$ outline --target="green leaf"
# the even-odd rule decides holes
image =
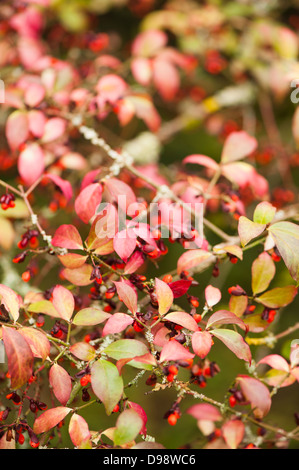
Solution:
[[[107,414],[110,415],[114,408],[121,398],[123,393],[123,382],[122,378],[119,374],[117,367],[112,363],[102,359],[100,359],[94,363],[91,368],[91,384],[93,391],[98,398],[103,402]]]
[[[269,308],[278,308],[286,306],[292,302],[297,293],[297,288],[293,285],[288,286],[275,288],[268,291],[263,294],[255,299],[257,303],[258,302]]]
[[[143,355],[148,353],[148,350],[145,344],[137,340],[131,339],[123,339],[116,341],[109,345],[103,352],[114,359],[119,360],[119,359],[130,358]]]
[[[268,287],[274,276],[276,271],[275,264],[271,257],[267,252],[264,252],[259,255],[257,259],[253,262],[251,272],[252,270],[252,288],[253,294],[257,294],[265,291]]]
[[[297,283],[298,286],[299,282],[299,226],[291,222],[284,221],[278,222],[270,226],[268,230],[273,238],[280,253],[291,275]]]
[[[244,216],[239,217],[238,231],[242,247],[243,246],[244,246],[250,241],[254,238],[258,237],[265,230],[266,226],[266,224],[261,224],[253,222],[246,217]]]
[[[141,430],[143,426],[143,421],[137,412],[133,409],[127,409],[120,414],[117,420],[116,425],[116,429],[114,430],[113,439],[115,445],[122,445],[133,441]]]
[[[256,206],[253,216],[253,220],[255,223],[264,224],[269,224],[273,219],[275,215],[276,211],[276,207],[275,207],[267,201],[263,201]]]
[[[94,307],[89,307],[91,308],[86,308],[79,311],[75,316],[73,322],[75,325],[84,326],[91,326],[99,324],[103,322],[108,319],[111,315],[99,309]]]
[[[248,345],[240,334],[232,330],[226,329],[214,329],[211,333],[221,341],[240,359],[242,359],[248,362],[251,362],[251,353],[250,349]]]

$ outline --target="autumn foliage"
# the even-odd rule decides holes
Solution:
[[[168,447],[234,449],[298,447],[299,408],[293,409],[281,424],[273,412],[277,398],[298,395],[299,369],[299,324],[294,321],[299,280],[298,175],[299,116],[294,99],[299,71],[299,16],[282,2],[269,3],[261,16],[260,2],[126,1],[89,2],[38,0],[0,2],[0,61],[5,97],[1,105],[0,190],[0,335],[3,352],[0,367],[0,449],[40,447],[159,449]],[[179,434],[190,425],[192,431]]]

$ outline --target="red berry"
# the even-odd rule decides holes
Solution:
[[[169,382],[173,382],[174,378],[174,375],[170,373],[169,375],[168,373],[167,380]]]
[[[229,398],[229,403],[231,407],[234,407],[236,405],[237,401],[235,397],[233,396],[235,395],[231,395]]]
[[[173,279],[171,275],[166,275],[163,277],[163,281],[168,284],[169,283],[171,283]]]
[[[116,405],[115,406],[112,411],[112,412],[117,413],[115,412],[119,412],[120,408],[120,407],[118,404]]]
[[[81,378],[80,382],[81,386],[85,387],[91,380],[91,375],[89,374],[87,374]]]
[[[202,316],[199,314],[194,314],[193,317],[196,322],[197,323],[198,323],[202,320]]]
[[[23,445],[21,444],[23,444],[25,440],[24,435],[20,433],[18,436],[18,440],[19,444]]]
[[[177,416],[173,413],[174,414],[170,414],[167,419],[168,423],[172,426],[174,426],[177,422]]]

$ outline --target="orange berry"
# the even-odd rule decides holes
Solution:
[[[22,273],[22,280],[25,282],[29,282],[31,277],[30,271],[26,271]]]
[[[167,380],[169,382],[173,382],[174,378],[174,375],[170,373],[169,375],[168,373]]]
[[[178,374],[178,368],[174,365],[170,365],[172,366],[169,366],[168,370],[170,374],[174,375],[174,376]]]
[[[91,375],[89,374],[87,374],[81,378],[80,382],[81,386],[85,387],[91,380]]]
[[[171,275],[166,275],[163,277],[163,281],[168,284],[169,283],[171,283],[173,279]]]
[[[193,317],[196,322],[197,323],[198,323],[202,320],[202,316],[199,314],[194,314]]]

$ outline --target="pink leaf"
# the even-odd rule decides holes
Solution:
[[[213,336],[217,337],[221,341],[240,359],[242,359],[250,363],[252,358],[250,349],[248,345],[240,334],[232,330],[226,329],[220,328],[222,329],[213,329],[212,332]]]
[[[222,435],[224,439],[228,446],[232,449],[237,449],[239,445],[242,441],[245,433],[245,428],[244,423],[240,420],[233,419],[228,421],[222,426]]]
[[[168,312],[173,302],[173,294],[171,289],[168,285],[168,284],[161,280],[157,278],[155,278],[155,290],[159,307],[158,311],[162,315],[163,315]]]
[[[77,214],[83,222],[88,223],[95,214],[96,210],[102,199],[102,187],[99,183],[94,183],[89,185],[82,190],[79,195],[75,201],[75,210]]]
[[[249,155],[257,148],[257,140],[253,137],[250,136],[247,132],[243,131],[231,132],[225,141],[221,157],[221,162],[226,163],[238,160],[240,160]]]
[[[179,312],[172,312],[164,316],[163,320],[172,322],[177,324],[191,331],[196,331],[198,330],[198,326],[196,322],[193,317],[189,314],[185,312],[181,312],[177,311]]]
[[[52,294],[53,298],[53,304],[59,315],[63,319],[68,322],[69,322],[71,318],[74,311],[75,305],[74,297],[70,291],[63,286],[57,285],[54,289]]]
[[[117,312],[112,315],[108,320],[105,325],[103,331],[103,336],[110,334],[118,333],[124,330],[130,325],[133,323],[134,319],[130,316],[124,313],[119,313]]]
[[[188,290],[192,283],[192,281],[190,280],[177,280],[179,281],[175,281],[168,284],[171,290],[172,290],[173,296],[174,298],[178,298],[184,295]]]
[[[177,263],[177,268],[178,274],[185,270],[191,270],[199,266],[197,269],[200,269],[200,265],[202,265],[202,267],[206,267],[208,265],[214,260],[214,256],[208,252],[204,250],[198,249],[193,249],[187,251],[180,256]]]
[[[8,370],[11,382],[10,387],[13,389],[17,389],[23,386],[28,381],[32,374],[32,370],[34,357],[29,344],[21,334],[13,328],[3,327],[2,326],[2,332],[3,340],[8,363]]]
[[[132,54],[138,56],[142,56],[146,57],[151,56],[155,54],[162,48],[166,45],[167,41],[167,36],[165,32],[157,29],[157,30],[152,29],[143,32],[138,35],[134,40],[132,47]]]
[[[33,431],[37,434],[43,433],[48,431],[54,427],[62,421],[72,409],[70,408],[60,406],[58,407],[47,410],[43,413],[35,420],[34,424]]]
[[[46,123],[45,125],[44,134],[42,138],[42,142],[45,143],[49,143],[54,141],[62,137],[66,130],[67,123],[64,119],[57,117],[53,117],[55,118],[50,118]]]
[[[205,290],[205,297],[208,307],[212,307],[218,303],[221,299],[221,291],[217,288],[214,287],[210,285],[208,285]]]
[[[114,283],[116,287],[119,298],[135,316],[136,312],[137,314],[137,295],[135,291],[130,285],[125,282],[120,282],[114,281]]]
[[[9,312],[15,322],[18,320],[19,316],[19,310],[21,306],[22,302],[22,301],[21,297],[17,294],[10,288],[2,284],[0,284],[0,305],[3,304],[8,312]]]
[[[29,135],[29,126],[28,115],[26,111],[18,110],[10,114],[6,122],[6,127],[5,131],[7,140],[11,150],[16,150],[20,145],[26,141]]]
[[[79,415],[75,413],[71,417],[69,425],[69,431],[70,437],[74,446],[79,447],[85,444],[90,440],[91,436],[88,425],[84,418]]]
[[[129,260],[128,260],[124,270],[124,274],[130,274],[135,273],[138,269],[138,268],[142,266],[144,262],[144,257],[141,252],[138,251],[137,253],[137,251],[133,253]]]
[[[163,346],[160,356],[160,362],[169,361],[176,361],[183,360],[181,361],[192,359],[195,355],[191,353],[190,352],[190,351],[175,340],[172,340]]]
[[[110,178],[105,181],[105,195],[108,201],[112,203],[115,202],[119,205],[117,206],[122,209],[126,213],[127,210],[130,204],[136,203],[136,197],[133,191],[129,185],[122,181],[115,178]]]
[[[266,356],[257,363],[257,366],[261,364],[266,364],[272,368],[275,369],[284,371],[288,373],[290,368],[289,369],[289,365],[285,359],[281,356],[277,354],[272,354]]]
[[[134,58],[131,63],[131,67],[132,73],[134,77],[137,82],[144,86],[148,86],[150,83],[152,76],[152,70],[151,63],[147,58],[139,57],[138,58]]]
[[[213,343],[212,338],[210,333],[205,331],[198,331],[192,334],[192,347],[196,355],[197,355],[202,359],[206,357],[209,352],[211,348]]]
[[[47,174],[44,174],[44,178],[48,178],[53,181],[54,184],[59,187],[59,188],[67,200],[68,201],[72,199],[73,193],[72,187],[69,181],[65,180],[64,180],[57,175],[49,173],[45,173]]]
[[[53,364],[49,372],[49,382],[53,390],[53,392],[58,401],[63,405],[66,405],[67,401],[69,400],[72,388],[72,384],[71,379],[68,373],[64,368],[57,364]]]
[[[137,238],[133,230],[131,229],[126,229],[119,232],[117,232],[113,240],[113,246],[115,251],[124,262],[127,262],[128,259],[136,248],[136,244]]]
[[[56,231],[52,241],[53,246],[70,249],[83,249],[82,239],[78,231],[75,226],[71,225],[61,225]]]
[[[34,356],[40,358],[44,361],[46,360],[50,353],[50,343],[46,336],[46,334],[40,331],[35,328],[28,327],[24,327],[19,329],[19,333],[23,336],[29,345]]]
[[[143,422],[143,426],[140,432],[140,434],[146,435],[147,429],[146,430],[147,419],[147,415],[143,408],[138,404],[130,401],[128,401],[128,406],[136,411],[141,418]]]
[[[76,253],[68,253],[64,255],[58,255],[58,257],[62,264],[67,268],[73,269],[78,268],[85,264],[86,261],[88,257],[88,255],[84,256]]]
[[[159,93],[165,101],[169,101],[173,100],[176,96],[180,87],[180,77],[178,72],[175,66],[166,60],[158,59],[153,60],[153,80],[157,89]]]
[[[195,155],[191,155],[184,158],[183,163],[186,164],[186,163],[197,164],[201,165],[209,169],[216,171],[220,168],[217,162],[211,158],[207,156],[194,154]]]
[[[217,421],[219,421],[223,418],[219,410],[214,406],[206,403],[201,403],[203,404],[196,404],[190,407],[186,412],[198,420]]]
[[[27,145],[25,149],[20,153],[18,161],[18,169],[19,173],[25,184],[29,186],[33,184],[43,173],[45,168],[45,157],[43,149],[36,143],[32,143]]]
[[[261,382],[257,379],[244,375],[240,375],[236,378],[240,385],[242,392],[246,399],[250,402],[253,413],[257,419],[261,419],[268,414],[271,407],[271,397],[268,388]]]
[[[234,324],[239,325],[242,329],[246,329],[244,322],[232,312],[224,310],[220,310],[212,314],[207,323],[206,328],[209,328],[225,324]]]
[[[107,74],[99,79],[98,84],[97,82],[96,88],[98,95],[97,99],[100,110],[106,101],[113,104],[126,93],[128,86],[124,80],[120,77],[114,74]]]
[[[43,99],[44,99],[45,95],[45,89],[41,84],[37,83],[31,83],[26,90],[24,98],[25,102],[28,106],[33,108],[40,104]]]
[[[85,264],[80,267],[75,269],[72,269],[66,268],[62,270],[61,275],[67,280],[71,283],[77,286],[86,286],[92,283],[94,281],[90,280],[90,279],[92,271],[92,266],[87,264]]]
[[[42,111],[36,110],[34,109],[29,111],[28,115],[29,121],[29,129],[32,134],[37,138],[41,138],[44,133],[44,129],[46,122],[46,117]]]

